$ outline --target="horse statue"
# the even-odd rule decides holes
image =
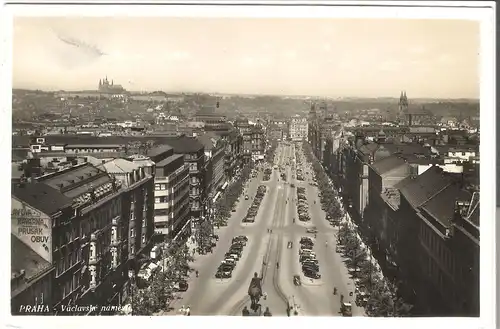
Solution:
[[[260,306],[259,302],[261,297],[262,297],[261,278],[259,278],[257,273],[255,272],[253,277],[250,283],[248,291],[248,295],[250,296],[251,302],[251,309],[255,311],[256,313]]]

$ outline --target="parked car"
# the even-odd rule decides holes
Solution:
[[[307,269],[309,270],[304,270],[304,275],[307,277],[314,279],[320,279],[321,277],[321,276],[318,272],[311,270]]]
[[[287,248],[290,249],[294,248],[293,247],[293,242],[291,241],[290,240],[287,244]]]
[[[295,286],[300,286],[301,284],[301,280],[299,275],[294,275],[293,277],[293,281]]]
[[[314,234],[318,233],[318,230],[315,228],[309,228],[305,231],[308,233]]]

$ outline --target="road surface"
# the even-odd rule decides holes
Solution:
[[[340,294],[344,294],[346,301],[354,300],[354,296],[349,298],[349,292],[354,291],[354,283],[349,277],[340,255],[335,252],[335,239],[336,229],[330,226],[320,205],[317,187],[310,185],[312,170],[306,169],[303,155],[303,172],[309,171],[309,175],[304,175],[304,181],[300,182],[293,179],[291,167],[285,164],[292,162],[295,157],[295,148],[300,149],[302,147],[283,143],[278,146],[275,156],[275,164],[284,167],[287,175],[286,182],[281,179],[279,170],[274,170],[269,181],[262,181],[263,173],[259,172],[258,176],[249,181],[247,191],[242,195],[249,194],[249,200],[241,199],[236,210],[228,221],[228,226],[218,230],[219,240],[213,253],[199,256],[193,267],[199,271],[199,278],[192,277],[188,291],[182,294],[182,299],[176,302],[174,307],[178,308],[182,305],[190,306],[192,315],[241,315],[242,307],[250,305],[247,293],[249,283],[255,272],[264,274],[262,287],[268,298],[259,300],[264,310],[268,306],[273,316],[286,316],[287,303],[297,307],[298,315],[313,316],[340,316]],[[315,249],[320,268],[321,279],[311,280],[303,276],[298,256],[299,241],[302,236],[310,236],[314,238],[314,234],[306,234],[306,228],[314,226],[319,230],[316,238]],[[238,263],[230,279],[215,279],[215,273],[231,244],[231,239],[238,235],[248,236],[248,242]],[[242,222],[260,184],[267,186],[267,191],[261,203],[255,222],[249,225]],[[296,210],[296,189],[299,186],[305,187],[311,221],[307,223],[299,222]],[[295,274],[301,275],[303,286],[295,286],[292,279]],[[353,315],[363,315],[365,311],[353,305]],[[333,287],[338,288],[338,294],[333,296]],[[288,242],[292,242],[292,249],[287,248]],[[291,188],[291,183],[295,184],[295,188]],[[298,219],[293,224],[293,217]]]

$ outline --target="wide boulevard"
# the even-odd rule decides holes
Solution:
[[[268,306],[273,316],[287,316],[287,302],[298,311],[298,315],[317,316],[340,316],[340,294],[345,295],[345,301],[354,301],[354,296],[350,297],[349,293],[354,291],[354,285],[339,254],[335,252],[335,236],[337,229],[329,225],[320,204],[317,187],[312,185],[312,170],[305,161],[300,145],[280,143],[276,151],[273,167],[283,168],[286,175],[286,182],[281,178],[279,169],[274,169],[269,181],[263,181],[263,171],[259,171],[257,177],[251,178],[242,197],[228,222],[228,226],[218,230],[219,240],[213,253],[204,256],[193,265],[199,271],[199,277],[192,277],[188,291],[184,292],[176,305],[190,305],[191,315],[241,315],[242,308],[250,305],[247,290],[254,273],[264,274],[262,285],[266,298],[261,298],[260,303],[264,309]],[[232,238],[239,235],[248,236],[248,241],[243,250],[242,256],[229,279],[219,279],[214,277],[217,269],[231,245]],[[310,236],[315,242],[314,248],[319,264],[320,279],[304,278],[299,261],[299,241],[302,236]],[[259,185],[267,185],[267,191],[262,201],[254,223],[242,223],[243,219],[254,198]],[[296,187],[305,187],[311,220],[307,222],[299,222],[296,207]],[[301,167],[304,173],[304,181],[297,181],[291,165],[296,161],[295,156],[296,148],[302,160]],[[362,316],[365,312],[353,304],[353,316]],[[302,285],[294,286],[293,275],[300,275]],[[306,233],[306,229],[315,227],[318,231],[317,235]],[[333,294],[334,286],[338,291],[337,295]],[[249,195],[248,201],[243,197]]]

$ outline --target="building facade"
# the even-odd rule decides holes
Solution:
[[[127,186],[119,179],[88,163],[84,163],[61,171],[39,177],[29,182],[21,182],[13,185],[12,194],[12,234],[54,266],[54,276],[52,284],[51,304],[55,313],[64,313],[61,305],[119,305],[126,297],[128,289],[129,272],[136,269],[135,258],[140,258],[139,251],[144,250],[153,229],[146,226],[145,244],[141,244],[143,222],[152,223],[152,219],[144,218],[152,215],[149,205],[147,187],[151,179],[141,168],[128,175],[131,185]],[[30,209],[31,218],[27,219],[22,215],[26,213],[25,209]],[[93,314],[99,313],[101,309],[93,309],[88,313]],[[132,205],[132,195],[135,199]],[[131,226],[131,221],[137,223]]]
[[[154,163],[154,220],[155,242],[166,242],[168,246],[173,240],[185,241],[191,234],[189,192],[189,166],[184,160],[184,154],[175,154],[173,148],[167,145],[157,145],[148,152],[149,159]]]
[[[217,194],[221,191],[222,187],[226,181],[226,177],[224,167],[224,162],[226,145],[223,139],[219,135],[210,132],[198,137],[198,139],[204,146],[206,161],[210,163],[210,168],[208,168],[207,177],[208,193],[212,195],[212,198],[216,198]]]
[[[198,231],[208,206],[207,201],[208,193],[206,189],[205,174],[205,157],[204,146],[195,138],[184,136],[180,136],[176,138],[166,138],[165,143],[173,148],[175,154],[182,154],[189,169],[189,197],[191,226],[192,232],[195,236],[199,236]]]
[[[308,138],[308,121],[306,117],[295,116],[291,119],[289,136],[292,141],[298,141],[307,140]]]
[[[264,129],[259,125],[252,127],[250,132],[251,136],[251,157],[252,161],[260,161],[264,160],[265,153],[266,147],[266,141]]]

